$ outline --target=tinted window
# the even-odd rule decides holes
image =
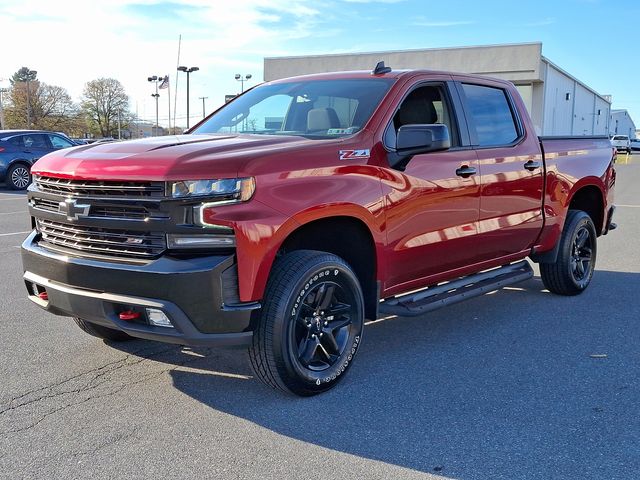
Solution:
[[[18,147],[24,147],[24,137],[22,136],[15,136],[17,137],[13,137],[7,140],[11,145]]]
[[[55,135],[49,135],[49,140],[50,140],[53,147],[55,149],[67,148],[73,146],[73,144],[69,141],[59,136]]]
[[[41,134],[29,134],[23,136],[23,140],[25,148],[29,148],[48,149],[49,147],[45,135]]]
[[[463,84],[464,93],[467,99],[468,114],[475,125],[479,146],[497,146],[510,144],[518,138],[518,133],[515,121],[504,90],[491,87],[467,84]]]

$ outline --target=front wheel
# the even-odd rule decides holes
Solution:
[[[338,256],[318,251],[302,250],[287,254],[275,262],[266,290],[261,319],[253,337],[249,352],[252,367],[256,376],[267,385],[285,392],[303,396],[310,396],[329,390],[341,380],[352,363],[361,343],[364,323],[364,303],[361,288],[356,276],[348,264]]]
[[[564,228],[561,236],[558,256],[555,263],[540,263],[541,278],[546,288],[551,292],[562,295],[576,295],[583,292],[587,288],[591,281],[595,267],[597,248],[597,237],[595,227],[589,215],[583,211],[570,210],[566,219]]]

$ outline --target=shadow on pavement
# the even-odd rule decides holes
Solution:
[[[186,357],[201,356],[187,368],[171,370],[174,387],[209,407],[246,420],[290,438],[348,454],[457,479],[536,478],[637,478],[640,424],[636,414],[640,380],[637,365],[638,312],[625,307],[640,289],[640,274],[598,271],[589,292],[577,297],[555,297],[545,291],[539,278],[419,318],[377,322],[365,328],[364,343],[352,371],[336,389],[316,397],[303,399],[277,394],[253,379],[244,353],[231,351],[185,350],[175,347],[157,360],[183,365]]]

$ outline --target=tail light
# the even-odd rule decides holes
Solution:
[[[0,147],[0,152],[6,151],[5,150],[5,148],[4,147]]]

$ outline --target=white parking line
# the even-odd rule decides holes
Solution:
[[[21,210],[22,211],[4,212],[0,212],[0,215],[4,215],[19,214],[23,214],[27,213],[27,211]]]
[[[27,198],[26,196],[25,196],[17,196],[13,198],[0,198],[0,201],[14,201],[23,200],[26,204]]]
[[[19,235],[26,234],[31,232],[31,230],[27,231],[26,231],[7,233],[1,233],[0,236],[1,237],[15,235]]]
[[[633,208],[640,208],[640,205],[627,205],[621,204],[623,205],[616,205],[616,207]]]

